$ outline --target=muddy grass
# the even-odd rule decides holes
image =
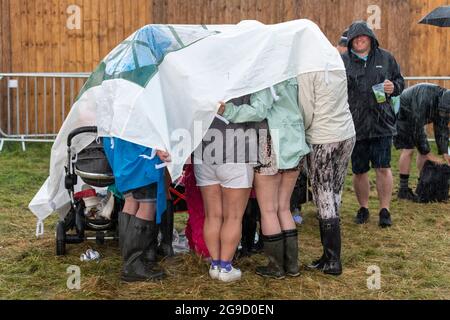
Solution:
[[[117,244],[111,242],[101,246],[91,243],[68,246],[68,254],[64,257],[55,257],[54,233],[57,217],[53,216],[45,222],[45,236],[39,240],[34,236],[36,220],[28,210],[27,205],[48,175],[50,146],[29,144],[27,152],[23,153],[17,144],[7,144],[0,154],[0,299],[219,299],[420,299],[450,299],[450,204],[421,205],[394,200],[392,206],[394,225],[391,229],[382,230],[377,227],[378,215],[374,176],[371,176],[371,222],[364,226],[356,226],[352,221],[358,207],[351,183],[351,175],[347,177],[342,214],[344,274],[338,278],[326,276],[318,272],[303,271],[301,277],[278,281],[262,279],[254,274],[255,265],[264,262],[264,256],[256,256],[239,261],[238,265],[243,271],[243,280],[238,283],[224,284],[212,281],[207,276],[208,265],[194,255],[183,255],[161,262],[168,274],[168,279],[156,283],[124,284],[119,279],[121,264]],[[304,208],[304,224],[300,228],[300,262],[304,265],[320,255],[321,249],[314,206],[309,205]],[[67,289],[67,268],[72,265],[81,267],[81,290],[71,290]],[[381,271],[381,289],[373,291],[367,288],[367,269],[372,266],[378,266]],[[82,263],[78,257],[90,247],[100,251],[103,257],[99,263]],[[394,152],[393,168],[396,184],[398,183],[397,152]],[[186,220],[186,215],[178,215],[176,226],[181,230]],[[418,174],[414,172],[411,181],[415,186]]]

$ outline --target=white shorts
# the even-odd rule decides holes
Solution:
[[[230,164],[216,165],[202,164],[198,164],[194,165],[194,170],[198,188],[199,187],[203,187],[216,185],[220,185],[224,188],[235,189],[253,188],[254,171],[253,166],[248,164]]]

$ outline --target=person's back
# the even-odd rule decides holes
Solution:
[[[404,200],[419,201],[421,197],[415,194],[409,186],[410,171],[414,150],[417,149],[418,153],[416,161],[418,171],[421,172],[426,161],[439,162],[443,162],[440,158],[433,155],[428,139],[427,133],[424,126],[429,123],[433,123],[433,130],[438,152],[446,163],[450,164],[450,158],[448,150],[449,133],[450,101],[450,91],[437,85],[425,83],[421,83],[413,86],[404,91],[401,96],[397,127],[398,134],[394,139],[394,144],[397,150],[401,150],[399,161],[400,185],[399,184],[398,198]]]
[[[423,126],[433,122],[438,114],[439,99],[442,96],[446,89],[434,84],[426,83],[420,83],[406,89],[401,95],[400,100],[401,105],[398,117],[398,121],[414,121],[414,125]]]

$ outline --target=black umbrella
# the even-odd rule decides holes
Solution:
[[[446,5],[448,6],[442,6],[437,8],[430,13],[419,22],[419,24],[427,24],[442,27],[450,27],[450,5]]]

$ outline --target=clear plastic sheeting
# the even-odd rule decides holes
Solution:
[[[234,26],[146,26],[112,51],[91,76],[78,97],[60,131],[52,149],[49,179],[30,204],[31,211],[42,221],[55,210],[63,216],[68,212],[69,195],[64,187],[64,166],[67,160],[67,137],[72,130],[84,126],[97,126],[101,137],[116,137],[145,147],[168,151],[173,161],[167,166],[174,181],[181,175],[184,163],[200,143],[216,115],[218,101],[226,101],[259,91],[304,73],[323,71],[345,70],[340,54],[321,31],[317,25],[308,20],[297,20],[275,25],[265,25],[256,21],[246,21]],[[88,138],[73,145],[76,150],[82,150],[94,140]],[[159,61],[162,52],[166,55]]]

